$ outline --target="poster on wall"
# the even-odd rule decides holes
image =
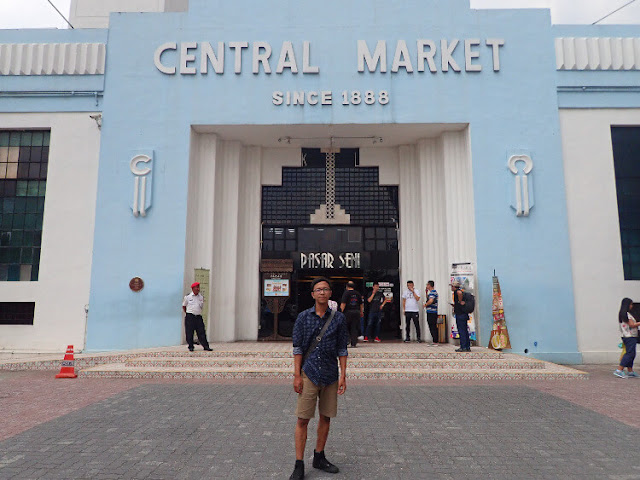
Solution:
[[[451,270],[450,283],[456,281],[460,282],[461,288],[465,291],[475,295],[475,275],[472,263],[453,263]],[[469,337],[471,341],[477,340],[474,315],[473,313],[469,315],[468,325]],[[451,324],[451,338],[456,339],[460,339],[455,320]],[[453,295],[451,298],[451,303],[453,303]]]
[[[202,314],[203,319],[205,328],[205,332],[208,332],[208,307],[210,291],[210,286],[209,282],[210,274],[210,269],[194,269],[194,281],[200,283],[200,294],[204,297],[204,302]]]
[[[504,306],[499,281],[497,276],[492,276],[493,290],[492,311],[493,315],[493,325],[489,344],[489,348],[497,350],[507,349],[511,348],[504,312]]]
[[[263,293],[264,297],[289,297],[289,279],[265,279]]]

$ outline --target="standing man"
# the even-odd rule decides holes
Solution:
[[[387,302],[387,300],[383,292],[379,291],[379,284],[377,281],[373,283],[373,289],[371,295],[367,298],[367,302],[370,304],[369,309],[368,318],[367,335],[363,338],[366,343],[370,336],[376,342],[381,342],[379,337],[381,318],[382,318],[383,308]]]
[[[295,431],[296,464],[289,480],[299,480],[304,478],[304,453],[307,437],[307,431],[309,420],[314,417],[318,398],[319,419],[317,433],[317,441],[314,453],[313,467],[329,473],[338,473],[339,469],[326,459],[324,451],[330,427],[330,420],[337,415],[337,395],[342,395],[346,390],[347,347],[349,336],[344,315],[337,311],[314,349],[309,352],[315,339],[320,335],[332,312],[327,305],[331,292],[331,286],[328,279],[321,277],[313,281],[311,287],[315,305],[299,314],[295,323],[293,333],[294,377],[293,387],[298,396],[296,412],[297,421]],[[338,360],[340,364],[340,376],[338,369]]]
[[[197,333],[198,339],[205,351],[212,351],[208,343],[203,322],[202,313],[204,303],[204,299],[200,292],[200,283],[194,282],[191,286],[192,292],[183,298],[183,310],[186,314],[185,319],[185,333],[189,351],[194,352],[194,341],[193,337],[194,331]]]
[[[438,344],[438,330],[437,326],[438,306],[438,294],[435,288],[435,284],[433,280],[428,280],[426,287],[427,300],[424,305],[426,310],[427,322],[432,338],[434,344]]]
[[[342,296],[340,308],[345,315],[348,328],[350,333],[351,343],[351,347],[356,347],[359,334],[359,323],[364,314],[364,309],[362,295],[355,290],[355,284],[352,280],[347,283],[347,288]]]
[[[463,311],[463,305],[465,305],[465,301],[463,299],[463,292],[460,286],[460,281],[454,281],[450,284],[452,289],[454,303],[452,304],[454,311],[454,315],[456,320],[456,324],[459,335],[460,347],[454,351],[458,352],[470,352],[470,342],[468,328],[469,315]]]
[[[415,291],[414,282],[410,280],[407,283],[407,289],[403,294],[402,299],[402,307],[405,313],[405,327],[406,333],[404,342],[406,343],[410,342],[410,336],[411,320],[413,320],[415,326],[417,339],[418,343],[422,343],[421,336],[421,331],[419,323],[419,308],[420,295]]]

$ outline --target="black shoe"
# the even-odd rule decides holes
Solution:
[[[405,338],[404,343],[409,343],[410,341],[410,339],[406,339]]]
[[[204,351],[211,351],[213,350],[209,347],[205,348],[204,347]]]
[[[304,462],[297,459],[294,470],[290,477],[289,476],[289,480],[302,480],[304,477]]]
[[[189,347],[188,349],[191,353],[192,351],[193,353],[194,349],[193,347]]]
[[[464,352],[467,350],[460,348],[459,348],[454,351],[456,352]]]
[[[419,339],[416,341],[419,343],[423,343],[423,340]]]
[[[318,452],[314,451],[313,467],[317,469],[323,470],[325,472],[334,474],[339,472],[339,468],[328,461],[325,456],[324,451]]]

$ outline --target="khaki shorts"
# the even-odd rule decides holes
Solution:
[[[296,417],[304,419],[310,419],[315,417],[316,404],[316,400],[319,399],[318,411],[321,415],[332,418],[336,417],[338,401],[337,399],[338,385],[337,381],[330,385],[324,387],[320,387],[315,384],[302,372],[303,384],[303,389],[302,393],[298,395],[296,412],[295,413]]]

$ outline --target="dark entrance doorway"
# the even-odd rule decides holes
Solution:
[[[290,337],[297,314],[313,305],[310,286],[313,279],[322,276],[329,278],[333,285],[332,299],[339,303],[348,281],[353,280],[365,298],[370,295],[373,281],[384,282],[386,292],[394,298],[384,309],[381,333],[382,340],[400,338],[400,309],[398,227],[398,186],[379,185],[378,167],[360,167],[358,149],[347,149],[326,153],[316,149],[302,149],[301,167],[283,167],[281,186],[262,186],[262,259],[292,259],[294,264],[289,297],[283,311],[279,316],[279,335]],[[271,335],[273,324],[262,304],[260,337]],[[365,321],[368,313],[368,305],[365,301]],[[341,211],[339,219],[332,216]]]

